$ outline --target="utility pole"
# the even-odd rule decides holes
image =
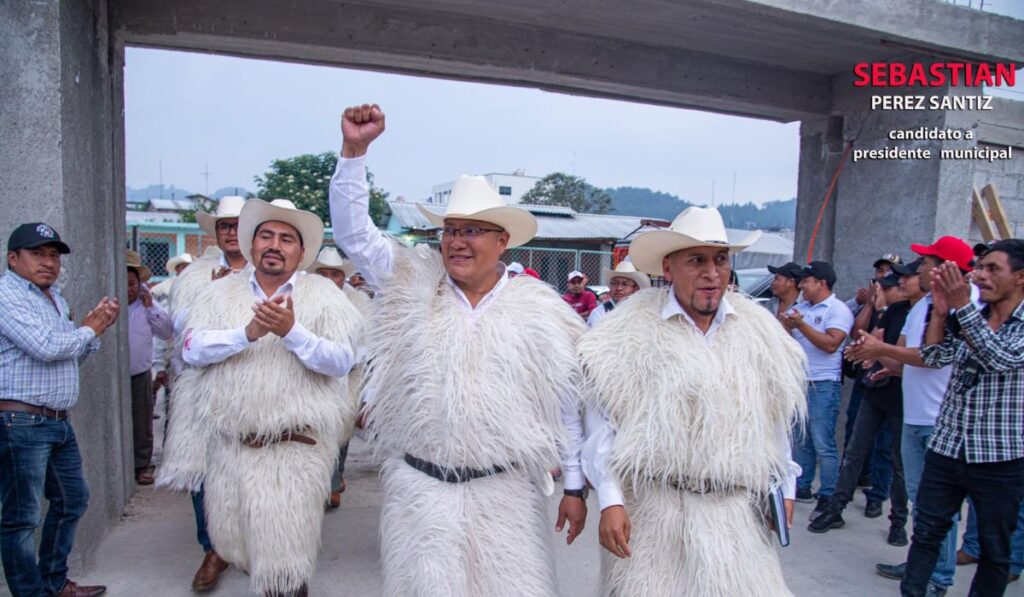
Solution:
[[[209,175],[211,174],[208,168],[208,163],[204,167],[204,171],[200,173],[204,176],[205,180],[204,195],[209,196]]]

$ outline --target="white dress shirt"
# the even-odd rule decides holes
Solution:
[[[596,490],[600,509],[624,504],[623,492],[618,481],[607,468],[606,463],[613,446],[615,431],[606,414],[597,409],[588,409],[585,417],[586,441],[581,453],[582,466],[584,473]],[[788,462],[787,475],[781,482],[785,499],[795,499],[796,480],[802,471],[801,467],[792,460],[788,428],[784,425],[779,425],[776,430],[776,441],[781,459]],[[708,342],[729,316],[736,317],[736,312],[724,296],[707,332],[701,332],[704,339]],[[674,290],[670,288],[669,293],[670,298],[661,312],[662,319],[667,320],[679,315],[697,330],[702,331],[681,306],[675,296]]]
[[[394,270],[394,244],[372,222],[369,216],[369,192],[366,180],[365,157],[351,158],[340,157],[330,184],[329,198],[335,243],[341,247],[371,288],[378,290]],[[571,397],[562,397],[560,404],[561,419],[567,431],[569,439],[567,446],[559,446],[565,489],[581,489],[585,483],[580,462],[580,454],[583,441],[583,421]],[[507,285],[508,279],[505,265],[499,261],[497,283],[474,307],[457,284],[449,275],[445,280],[454,290],[459,299],[458,303],[471,321],[475,321]]]
[[[357,362],[353,349],[346,344],[325,339],[317,336],[295,321],[291,330],[283,338],[285,348],[294,354],[308,369],[324,375],[339,377],[346,375]],[[203,367],[220,362],[244,350],[250,345],[244,326],[226,330],[187,330],[182,355],[186,364],[196,367]],[[299,275],[306,275],[305,272],[295,272],[287,282],[279,287],[271,297],[267,297],[257,281],[254,270],[248,278],[253,297],[262,302],[277,296],[290,296]]]

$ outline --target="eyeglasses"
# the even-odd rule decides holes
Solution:
[[[238,230],[238,223],[236,222],[233,223],[229,222],[218,222],[216,226],[216,231],[225,233],[230,232],[234,232]]]
[[[459,228],[449,226],[445,226],[439,232],[439,239],[446,237],[455,238],[462,237],[468,240],[473,240],[488,232],[504,232],[505,230],[501,228],[487,228],[475,226],[470,226]]]
[[[636,287],[637,285],[633,282],[629,280],[624,280],[621,279],[617,280],[613,280],[609,283],[609,287],[612,288],[620,287],[627,288]]]

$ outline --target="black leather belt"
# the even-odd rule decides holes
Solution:
[[[405,462],[413,468],[438,480],[450,483],[460,483],[505,472],[506,468],[496,465],[489,468],[479,469],[464,467],[445,467],[416,457],[406,452],[404,458]]]
[[[667,481],[669,486],[678,491],[699,494],[709,494],[713,493],[728,494],[748,491],[744,487],[736,485],[729,485],[717,483],[706,479],[701,479],[685,478],[681,480],[676,478],[671,478]]]

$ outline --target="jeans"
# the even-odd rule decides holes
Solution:
[[[876,445],[876,434],[883,429],[891,429],[898,441],[902,430],[902,420],[898,410],[887,412],[879,408],[873,403],[866,400],[861,405],[858,413],[834,495],[837,502],[844,506],[852,500],[860,470]],[[892,498],[890,520],[893,526],[904,527],[908,513],[907,498],[900,455],[896,453],[891,456],[894,472],[891,493]],[[896,452],[895,442],[890,442],[890,448]]]
[[[331,484],[331,491],[341,491],[349,445],[348,441],[339,449],[339,457],[338,464],[332,475]]]
[[[1024,569],[1024,501],[1023,499],[1018,512],[1017,525],[1011,539],[1010,573],[1019,576]],[[981,549],[976,513],[972,502],[968,497],[968,515],[961,550],[976,559],[980,559]]]
[[[867,474],[870,481],[870,486],[863,491],[870,501],[883,502],[888,499],[892,481],[892,462],[889,456],[891,448],[891,434],[887,426],[883,426],[877,435],[870,456],[859,471],[859,478]],[[845,464],[848,447],[854,432],[854,424],[867,388],[858,378],[853,383],[847,408],[842,463]]]
[[[204,487],[200,486],[199,490],[191,494],[192,501],[196,522],[197,536],[197,540],[206,554],[214,550],[207,531],[204,503]]]
[[[940,545],[947,537],[955,513],[959,511],[966,497],[970,496],[975,507],[982,555],[968,594],[989,597],[1003,595],[1008,581],[1011,537],[1015,529],[1024,487],[1024,458],[1002,462],[969,464],[963,459],[951,458],[929,451],[926,456],[924,469],[918,491],[917,513],[915,517],[913,539],[901,588],[903,595],[913,597],[925,594],[931,572],[939,555]]]
[[[908,497],[914,505],[913,515],[916,519],[917,494],[923,471],[928,441],[935,427],[929,426],[911,425],[904,423],[901,440],[904,475]],[[938,586],[946,588],[953,586],[956,564],[956,545],[959,515],[952,516],[952,526],[939,551],[939,557],[931,576],[931,581]]]
[[[806,431],[795,440],[793,453],[794,459],[804,470],[797,481],[797,488],[810,487],[814,479],[816,464],[820,469],[820,485],[818,494],[822,496],[831,496],[834,491],[839,471],[839,460],[835,434],[841,398],[841,386],[839,381],[810,381],[808,385],[808,423]]]
[[[81,455],[70,423],[27,413],[0,411],[0,501],[2,508],[0,519],[0,554],[8,587],[14,597],[35,597],[58,594],[66,582],[68,557],[73,545],[78,521],[87,509],[89,493],[83,474]],[[49,502],[42,530],[37,559],[34,547],[34,533],[40,524],[43,497]]]

